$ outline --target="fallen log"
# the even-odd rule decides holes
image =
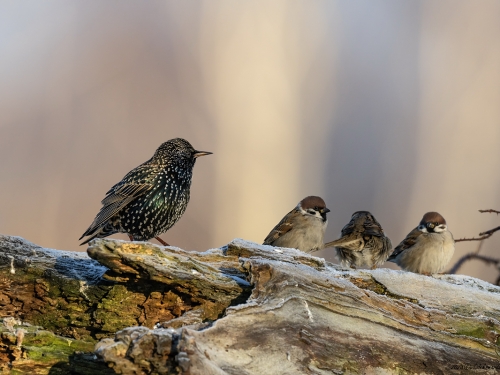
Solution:
[[[431,277],[387,269],[369,270],[348,270],[293,249],[277,248],[236,240],[222,248],[197,253],[140,242],[135,243],[113,240],[96,240],[89,245],[88,253],[92,259],[80,254],[43,249],[18,238],[1,236],[0,277],[11,289],[0,288],[0,314],[41,326],[57,335],[93,344],[100,339],[96,346],[97,361],[91,355],[70,354],[67,363],[74,373],[88,373],[104,363],[117,373],[128,374],[330,374],[387,373],[458,374],[477,368],[494,374],[500,367],[500,288],[475,278],[458,275],[436,275]],[[19,350],[27,359],[30,354],[20,343]],[[58,365],[63,372],[65,362],[59,358]],[[16,345],[11,331],[9,345]],[[78,309],[78,318],[69,316]],[[0,346],[0,354],[9,352]]]

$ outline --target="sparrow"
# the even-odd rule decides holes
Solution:
[[[264,245],[270,245],[278,247],[282,247],[295,248],[305,252],[309,252],[322,249],[324,244],[324,235],[327,225],[327,218],[326,214],[330,212],[322,198],[315,196],[308,196],[299,202],[296,207],[287,214],[273,229],[264,240]]]
[[[453,256],[455,248],[453,235],[448,229],[446,222],[442,215],[436,212],[427,212],[423,217],[418,226],[409,233],[406,237],[395,249],[388,260],[397,264],[404,270],[428,275],[442,272]]]
[[[386,261],[392,249],[392,245],[390,239],[386,237],[380,224],[370,212],[366,211],[358,211],[352,214],[351,219],[341,230],[341,238],[325,244],[325,248],[335,246],[337,255],[341,263],[344,267],[348,266],[355,268],[365,266],[375,269]]]
[[[189,142],[181,138],[175,138],[161,144],[154,154],[152,158],[127,173],[124,178],[110,189],[102,201],[102,207],[92,223],[80,238],[89,236],[81,245],[88,243],[92,239],[106,237],[116,233],[126,233],[132,241],[146,241],[154,237],[164,245],[169,245],[158,236],[172,227],[181,217],[185,211],[190,198],[190,190],[193,168],[197,158],[213,153],[195,150]]]

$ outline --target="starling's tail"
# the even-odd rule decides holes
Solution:
[[[78,239],[80,240],[87,236],[91,236],[79,245],[81,246],[96,238],[103,238],[119,232],[110,224],[108,223],[105,225],[97,228],[89,227],[85,233]]]
[[[95,235],[90,237],[80,244],[80,246],[81,246],[88,243],[90,241],[98,237],[98,234]],[[78,240],[80,240],[85,236],[83,236]]]

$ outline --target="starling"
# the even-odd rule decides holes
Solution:
[[[81,245],[85,244],[95,238],[102,238],[117,233],[126,233],[132,241],[146,241],[155,237],[161,244],[168,245],[157,236],[167,231],[178,221],[185,211],[190,198],[190,188],[192,177],[192,172],[196,158],[213,153],[195,150],[188,141],[181,138],[176,138],[161,144],[151,159],[133,169],[118,183],[109,190],[102,202],[102,207],[91,225],[80,238],[90,236]]]

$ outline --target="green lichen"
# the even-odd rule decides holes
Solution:
[[[465,336],[472,337],[480,339],[484,339],[485,337],[485,331],[484,327],[467,327],[470,329],[466,329],[465,326],[463,330],[457,330],[456,334]]]
[[[14,358],[11,364],[11,374],[36,374],[48,373],[51,365],[58,363],[69,363],[69,358],[76,352],[92,352],[95,345],[96,340],[76,340],[64,337],[58,336],[51,332],[44,330],[38,326],[14,325],[10,331],[2,324],[4,320],[0,320],[0,336],[2,344],[11,351],[11,358]],[[21,342],[17,341],[14,345],[12,341],[12,336],[19,336],[20,329],[24,331],[24,336]],[[20,351],[21,355],[15,353]]]

